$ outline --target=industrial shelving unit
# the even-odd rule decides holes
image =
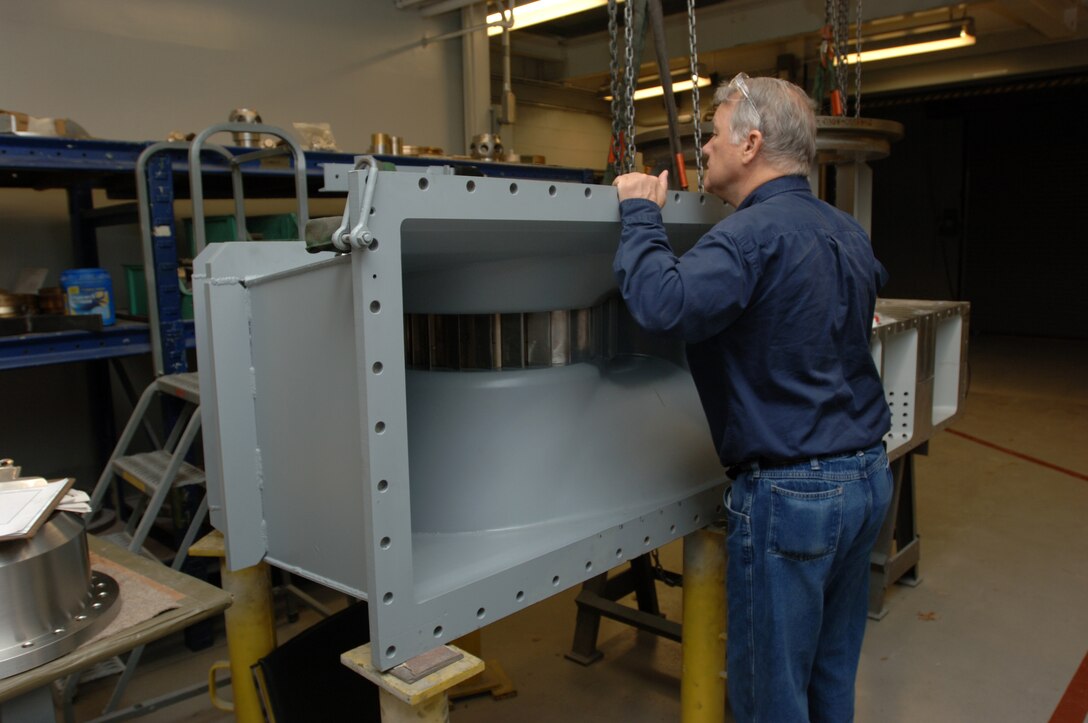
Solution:
[[[97,229],[107,226],[138,223],[134,172],[140,155],[152,142],[129,142],[9,135],[0,135],[0,188],[62,189],[67,191],[73,266],[97,266]],[[166,373],[187,371],[186,349],[194,344],[193,322],[183,320],[176,271],[178,265],[173,200],[188,197],[188,161],[183,150],[162,152],[149,162],[149,210],[155,231],[152,264],[157,274],[154,294],[159,308],[158,324]],[[121,321],[100,331],[70,330],[0,337],[0,370],[79,361],[99,360],[150,352],[152,336],[147,323]],[[244,169],[251,198],[294,197],[293,170],[280,158],[278,163],[254,163]],[[351,162],[351,155],[334,153],[311,153],[306,156],[309,192],[317,192],[323,184],[323,164]],[[229,168],[222,160],[210,156],[205,168],[208,176],[207,194],[210,198],[229,197]],[[92,192],[102,188],[108,197],[122,202],[95,207]]]
[[[160,339],[164,374],[187,372],[186,349],[195,345],[193,323],[182,319],[180,290],[177,283],[178,261],[173,201],[189,197],[189,162],[183,147],[158,153],[148,161],[148,206],[153,234],[153,258],[149,260],[155,270],[155,289],[147,289],[158,305],[157,335],[151,334],[147,323],[123,321],[99,331],[73,330],[0,337],[0,370],[79,361],[101,360],[150,352],[153,338]],[[0,188],[64,189],[67,193],[74,267],[92,267],[98,264],[96,233],[99,227],[138,223],[138,212],[135,173],[139,157],[153,142],[125,142],[0,134]],[[460,160],[390,156],[376,156],[399,166],[452,165],[465,174],[589,182],[593,174],[587,170]],[[243,165],[247,198],[294,198],[294,171],[288,158],[261,159]],[[229,164],[220,156],[209,152],[203,164],[205,198],[231,198],[231,175]],[[354,154],[307,151],[305,155],[308,190],[312,197],[324,184],[324,165],[352,163]],[[102,188],[108,197],[122,202],[95,207],[92,192]]]

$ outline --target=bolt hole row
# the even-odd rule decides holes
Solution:
[[[424,177],[419,179],[418,186],[421,191],[425,191],[429,189],[430,182],[428,178]],[[473,179],[466,182],[465,188],[468,193],[474,193],[477,188],[477,184]],[[519,187],[517,183],[511,183],[508,188],[510,195],[516,195],[519,191]],[[554,185],[550,185],[547,192],[550,197],[556,197],[558,194],[558,188]],[[592,198],[592,188],[587,187],[583,190],[586,198]],[[703,200],[701,197],[700,201],[702,204]]]
[[[444,627],[438,624],[433,630],[433,636],[440,639],[444,634]],[[521,603],[525,601],[526,595],[524,590],[518,590],[514,596],[516,602]],[[391,542],[390,537],[383,537],[379,542],[381,549],[389,549]],[[392,592],[386,592],[383,597],[383,603],[387,605],[392,604],[394,597]],[[485,607],[480,607],[476,612],[476,618],[482,620],[486,618],[487,612]],[[387,658],[393,658],[396,654],[396,646],[388,646],[385,652]],[[388,483],[385,479],[378,482],[378,492],[384,492],[388,487]],[[552,587],[559,587],[562,578],[558,575],[554,575],[551,581]],[[587,573],[593,572],[593,562],[586,560],[584,568]],[[623,547],[616,549],[616,558],[623,559]],[[648,535],[643,538],[643,545],[648,546],[653,539]],[[669,534],[675,534],[678,528],[672,523],[669,527]],[[701,518],[699,514],[694,514],[693,520],[697,525]],[[719,503],[716,508],[717,513],[721,512],[723,508]]]

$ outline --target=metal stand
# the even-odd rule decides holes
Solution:
[[[879,534],[870,558],[871,572],[870,576],[868,616],[872,619],[880,620],[888,613],[883,601],[886,589],[898,582],[914,587],[920,582],[918,567],[920,556],[920,540],[917,532],[915,512],[914,455],[927,451],[927,444],[905,454],[891,463],[894,481],[893,496],[884,524]]]
[[[681,723],[724,723],[726,684],[725,680],[727,612],[725,593],[726,548],[724,530],[717,527],[708,527],[689,534],[684,539],[683,623],[685,632],[682,649],[681,692]]]
[[[655,585],[655,576],[649,553],[630,560],[630,568],[609,579],[606,574],[599,575],[585,582],[575,601],[578,607],[574,639],[571,651],[565,654],[566,658],[583,665],[591,665],[603,656],[596,646],[601,616],[606,617],[658,635],[677,642],[681,640],[681,627],[679,623],[665,619],[660,612]],[[632,592],[636,594],[637,610],[616,602]]]
[[[233,571],[222,565],[222,589],[232,595],[233,603],[225,612],[226,634],[230,660],[214,663],[209,672],[209,690],[212,704],[221,710],[233,711],[238,723],[263,723],[265,719],[257,690],[249,669],[277,646],[269,566],[265,561],[253,566]],[[225,549],[222,532],[212,531],[190,548],[190,554],[196,557],[216,557],[225,562]],[[216,670],[230,669],[233,703],[222,701],[217,694]]]
[[[449,723],[449,704],[448,689],[482,672],[486,666],[482,660],[451,645],[443,646],[452,654],[461,654],[458,659],[411,682],[407,682],[392,673],[384,673],[374,667],[372,661],[371,642],[342,654],[341,660],[347,667],[374,683],[379,689],[382,723]],[[413,658],[397,667],[403,667],[412,663]],[[420,658],[428,657],[430,653],[424,653]]]

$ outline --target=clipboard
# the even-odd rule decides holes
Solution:
[[[42,478],[27,478],[0,483],[0,541],[26,539],[32,537],[41,527],[50,516],[75,482],[75,477],[51,481],[47,481]]]

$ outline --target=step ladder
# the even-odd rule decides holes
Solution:
[[[189,486],[203,486],[205,481],[204,471],[184,461],[201,427],[199,384],[196,372],[159,376],[145,389],[121,435],[116,446],[91,495],[92,515],[99,512],[108,491],[117,476],[140,493],[140,499],[126,523],[124,531],[107,536],[133,553],[145,553],[144,545],[171,490]],[[128,454],[129,448],[157,395],[181,400],[184,405],[162,448],[151,452]],[[207,514],[207,496],[203,497],[174,556],[172,568],[179,570]]]
[[[125,481],[140,493],[140,498],[126,522],[124,530],[105,536],[135,553],[159,559],[146,550],[144,545],[171,490],[194,486],[205,486],[204,470],[184,461],[201,428],[199,381],[197,372],[159,376],[142,393],[91,496],[92,516],[99,512],[107,493],[117,477]],[[183,407],[160,450],[127,454],[139,427],[146,425],[146,417],[153,401],[159,396],[181,400]],[[204,492],[173,558],[171,569],[180,570],[208,512],[207,496]],[[103,712],[108,713],[115,710],[139,662],[145,646],[141,645],[132,650],[124,664],[124,669]],[[67,681],[62,694],[66,721],[71,721],[73,700],[80,676],[74,673]]]

